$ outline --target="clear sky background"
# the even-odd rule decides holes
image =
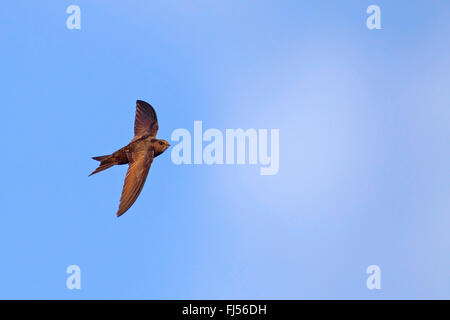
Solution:
[[[0,49],[1,149],[0,298],[49,299],[334,299],[450,298],[450,41],[450,1],[126,1],[68,1],[2,1],[0,8]],[[145,186],[135,205],[121,219],[115,216],[127,166],[116,167],[88,178],[97,163],[89,157],[112,153],[132,139],[136,98],[152,103],[159,117],[159,137],[169,140],[173,129],[193,129],[193,120],[203,120],[203,128],[280,128],[280,171],[274,176],[259,176],[259,165],[173,165],[169,151],[155,159]],[[366,289],[366,267],[376,264],[382,271],[381,290]],[[382,30],[368,30],[366,8],[373,3],[381,7]],[[75,264],[81,267],[81,290],[66,289],[66,267]],[[66,8],[73,3],[81,7],[81,30],[68,30]]]

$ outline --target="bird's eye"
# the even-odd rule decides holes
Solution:
[[[158,144],[163,145],[163,142],[161,141],[158,142],[160,143]]]

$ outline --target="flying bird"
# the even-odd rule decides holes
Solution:
[[[154,158],[163,153],[170,145],[167,141],[155,138],[158,130],[158,122],[156,113],[152,106],[144,101],[136,100],[136,112],[134,130],[135,136],[128,145],[109,155],[95,157],[91,158],[100,162],[99,167],[88,176],[90,176],[99,172],[107,169],[115,165],[121,165],[128,164],[129,166],[126,174],[117,215],[118,217],[125,213],[133,204],[139,195],[145,183],[149,170]]]

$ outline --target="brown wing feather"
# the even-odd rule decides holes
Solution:
[[[145,101],[137,100],[136,103],[135,131],[135,139],[144,135],[148,134],[155,137],[157,133],[158,129],[158,122],[157,118],[156,113],[152,106]]]
[[[128,170],[125,179],[121,197],[118,211],[117,212],[117,216],[120,216],[128,210],[133,204],[139,195],[144,185],[151,165],[154,157],[154,151],[146,152],[142,151],[134,155],[135,159],[130,162]]]

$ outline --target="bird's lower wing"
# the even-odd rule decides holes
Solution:
[[[154,152],[143,152],[137,155],[136,159],[130,162],[128,170],[125,179],[121,197],[118,211],[117,212],[117,216],[120,216],[128,210],[133,204],[139,195],[144,185],[151,165],[154,157]]]

